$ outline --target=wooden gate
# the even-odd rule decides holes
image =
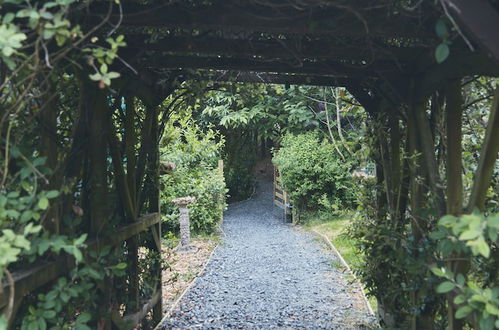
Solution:
[[[287,193],[283,188],[279,171],[275,166],[274,168],[273,193],[274,206],[275,205],[283,210],[285,218],[287,219],[288,215],[291,214],[291,202]]]

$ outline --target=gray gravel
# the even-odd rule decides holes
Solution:
[[[282,217],[277,216],[279,210],[272,205],[272,183],[259,183],[256,195],[249,200],[231,205],[225,214],[223,228],[226,236],[216,250],[204,273],[182,299],[170,317],[163,322],[161,329],[177,328],[181,329],[190,328],[217,329],[224,328],[255,329],[286,328],[362,329],[368,323],[370,318],[365,307],[359,309],[359,303],[355,303],[350,289],[351,285],[340,269],[334,269],[337,263],[332,255],[310,234],[297,230],[284,223]]]

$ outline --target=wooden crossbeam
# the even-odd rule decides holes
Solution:
[[[400,70],[389,63],[379,63],[375,66],[354,67],[350,64],[344,64],[336,62],[308,62],[296,63],[296,65],[276,61],[268,62],[248,59],[188,56],[166,55],[162,56],[156,56],[146,63],[150,68],[173,69],[201,69],[224,70],[233,70],[276,73],[303,74],[342,78],[362,78],[375,77],[381,74],[389,74]]]
[[[139,49],[164,52],[171,54],[195,54],[224,56],[248,58],[259,57],[267,59],[321,59],[350,60],[364,61],[368,63],[378,60],[388,60],[401,63],[418,57],[426,52],[426,48],[420,47],[409,48],[383,47],[370,45],[365,42],[358,42],[347,45],[326,39],[319,41],[312,41],[292,39],[288,40],[279,39],[259,40],[233,39],[207,37],[167,37],[146,43],[143,41],[150,39],[151,35],[132,35],[125,37],[130,46]]]
[[[272,84],[295,85],[328,86],[344,87],[352,84],[353,80],[351,79],[340,78],[320,76],[305,75],[277,74],[256,72],[238,71],[221,71],[199,70],[196,74],[191,76],[187,74],[184,76],[186,80],[192,79],[216,82],[234,82],[257,83]]]
[[[74,257],[66,255],[61,257],[54,261],[48,262],[23,270],[17,271],[13,274],[15,291],[15,300],[17,301],[23,298],[27,293],[31,292],[55,279],[69,271],[75,265]],[[160,217],[159,213],[154,213],[142,217],[136,222],[118,229],[110,237],[92,239],[87,244],[87,250],[97,249],[102,246],[109,245],[116,245],[134,236],[152,226],[160,221]],[[3,290],[0,294],[0,308],[3,308],[7,303],[9,295],[9,283],[3,282]]]

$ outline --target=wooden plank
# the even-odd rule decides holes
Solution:
[[[184,56],[176,55],[164,55],[157,56],[147,62],[148,68],[175,69],[191,69],[234,70],[276,73],[299,74],[332,77],[365,79],[369,77],[377,77],[380,71],[386,74],[391,72],[396,73],[399,69],[391,62],[387,61],[377,62],[367,68],[361,64],[357,66],[340,62],[326,61],[303,61],[299,67],[295,66],[291,63],[263,61],[259,59],[204,57],[189,55]]]
[[[286,206],[282,203],[276,200],[274,200],[274,204],[282,209],[286,208],[284,207]]]
[[[371,62],[375,60],[391,60],[395,59],[402,61],[415,58],[420,54],[427,52],[427,48],[417,47],[406,48],[402,47],[372,48],[366,48],[364,43],[357,43],[346,46],[344,43],[340,43],[303,40],[299,42],[294,39],[278,39],[252,40],[206,37],[183,37],[169,36],[147,43],[143,43],[151,38],[150,34],[127,36],[127,43],[133,47],[157,52],[189,54],[201,54],[215,56],[241,57],[246,58],[256,56],[279,60],[286,59],[296,60],[297,56],[304,58],[322,59],[329,58],[337,60],[363,60]]]
[[[285,200],[284,194],[276,191],[275,196],[276,197],[280,199]]]
[[[29,292],[33,291],[68,272],[74,265],[74,258],[68,255],[64,255],[53,261],[39,264],[39,265],[18,271],[13,274],[15,286],[15,292],[16,300],[20,299]],[[160,222],[160,217],[159,213],[153,213],[142,217],[136,222],[116,230],[112,236],[104,238],[98,238],[90,240],[87,244],[87,250],[96,249],[105,245],[116,245],[145,230],[151,226]],[[0,292],[0,308],[3,308],[7,303],[9,295],[9,284],[4,281],[3,286],[4,291]]]

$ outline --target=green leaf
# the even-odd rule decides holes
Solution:
[[[435,27],[435,31],[437,35],[440,39],[444,39],[448,38],[449,33],[447,25],[443,18],[441,18],[437,20]]]
[[[445,281],[437,286],[436,291],[439,293],[446,293],[454,289],[455,288],[455,284],[454,283],[449,281]]]
[[[47,192],[46,196],[48,199],[52,199],[57,197],[59,196],[59,192],[56,190],[52,190]]]
[[[489,303],[487,303],[485,308],[487,312],[493,315],[499,316],[499,309],[498,307],[493,305]]]
[[[454,298],[454,304],[459,305],[465,302],[465,297],[463,295],[459,295]]]
[[[452,215],[445,215],[439,220],[438,224],[441,226],[448,227],[456,223],[458,218]]]
[[[51,319],[55,317],[56,316],[56,312],[52,310],[47,310],[43,312],[43,317],[46,319]]]
[[[116,265],[115,268],[121,270],[125,269],[127,266],[127,264],[125,263],[120,263]]]
[[[2,316],[0,316],[0,330],[6,330],[8,325],[7,320]]]
[[[75,330],[91,330],[91,328],[84,324],[76,324],[75,326]]]
[[[489,258],[490,254],[490,248],[488,244],[483,240],[479,240],[476,246],[479,253],[486,258]]]
[[[444,62],[448,57],[450,53],[450,50],[448,45],[446,44],[448,43],[440,43],[435,50],[435,58],[437,62],[439,64]]]
[[[470,314],[473,310],[470,306],[465,306],[461,307],[456,311],[455,316],[457,319],[461,319],[464,318]]]
[[[91,314],[87,312],[85,312],[78,316],[78,318],[76,320],[77,323],[86,323],[91,320]]]
[[[73,244],[76,246],[78,246],[84,243],[88,235],[86,234],[82,234],[79,238],[75,239]]]
[[[465,277],[461,274],[459,274],[456,276],[456,280],[458,284],[462,286],[463,284],[464,286],[465,281]]]
[[[443,269],[436,267],[432,268],[431,270],[436,276],[441,277],[446,277],[446,274]]]
[[[73,254],[77,262],[77,263],[81,263],[83,261],[83,257],[82,253],[79,249],[75,248],[73,252]]]
[[[15,17],[15,14],[11,12],[7,12],[3,18],[3,24],[8,24],[12,22]]]
[[[38,205],[38,207],[43,210],[46,210],[47,209],[49,205],[49,201],[48,198],[44,197],[43,197],[39,200]]]
[[[477,238],[481,233],[481,232],[474,230],[466,230],[459,236],[459,240],[471,240]]]

